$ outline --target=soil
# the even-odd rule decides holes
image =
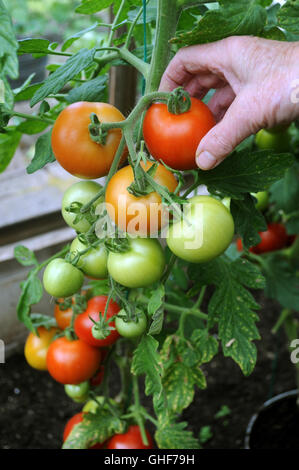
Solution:
[[[247,425],[251,417],[265,401],[273,396],[295,388],[294,367],[290,360],[287,344],[283,331],[274,337],[270,331],[278,317],[280,308],[276,303],[261,298],[257,300],[261,304],[259,328],[262,340],[257,342],[258,358],[254,372],[248,377],[244,377],[238,366],[230,358],[224,358],[221,353],[209,364],[204,367],[208,385],[207,389],[198,391],[192,404],[183,414],[183,420],[189,422],[189,427],[197,437],[203,427],[210,426],[210,437],[202,446],[207,449],[244,449],[244,439]],[[0,387],[0,449],[60,449],[61,439],[65,423],[73,415],[81,410],[82,405],[73,403],[65,394],[63,386],[53,381],[48,374],[31,369],[24,360],[23,354],[17,354],[7,360],[6,364],[1,364]],[[217,414],[225,406],[228,413],[220,418]],[[281,442],[276,441],[275,448],[280,448]],[[273,422],[267,425],[273,426]]]

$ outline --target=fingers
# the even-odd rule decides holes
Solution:
[[[229,107],[234,100],[236,96],[234,92],[230,86],[228,85],[222,87],[215,91],[215,92],[209,101],[208,106],[213,114],[217,122],[221,120]]]
[[[205,171],[213,168],[223,161],[228,154],[240,143],[247,137],[259,130],[259,110],[255,107],[251,107],[252,98],[250,94],[244,92],[237,96],[225,114],[222,120],[211,129],[204,137],[199,144],[196,154],[196,161],[198,166]]]

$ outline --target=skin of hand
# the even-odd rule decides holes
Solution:
[[[270,40],[249,36],[234,36],[213,43],[191,46],[180,49],[169,64],[163,75],[160,85],[160,91],[171,91],[179,86],[183,86],[192,96],[202,99],[211,88],[216,90],[208,104],[216,120],[216,124],[201,140],[197,149],[196,158],[197,165],[204,170],[212,169],[220,163],[240,143],[247,137],[263,128],[272,128],[278,125],[288,124],[299,117],[299,42],[286,42]]]

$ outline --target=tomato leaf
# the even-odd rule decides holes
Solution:
[[[192,403],[194,396],[194,384],[192,376],[192,372],[190,368],[186,367],[183,363],[179,362],[175,362],[168,368],[163,379],[163,387],[167,397],[167,406],[175,413],[180,413]]]
[[[31,162],[26,169],[27,173],[31,174],[40,169],[44,167],[47,163],[51,163],[55,161],[55,157],[52,150],[51,143],[51,130],[38,138],[35,147],[35,152],[33,158]]]
[[[247,194],[244,200],[236,200],[232,199],[230,207],[232,215],[234,219],[235,227],[236,232],[242,236],[244,246],[248,248],[248,247],[256,245],[261,241],[260,235],[258,233],[259,231],[263,231],[267,229],[267,224],[263,215],[260,211],[256,209],[255,205],[255,201],[253,197],[249,194]]]
[[[296,310],[299,310],[299,280],[296,273],[296,269],[292,267],[288,261],[279,254],[274,253],[266,257],[263,265],[264,269],[264,274],[266,278],[266,286],[265,293],[269,298],[276,299],[283,307]]]
[[[279,28],[280,27],[292,33],[299,34],[299,0],[293,1],[288,1],[284,4],[280,10],[277,15]]]
[[[46,327],[44,328],[49,329],[52,327],[57,327],[56,321],[55,318],[50,316],[38,313],[31,313],[30,318],[31,321],[34,329],[36,329],[41,326]]]
[[[134,375],[138,375],[145,374],[145,391],[146,395],[153,394],[155,393],[160,394],[162,390],[162,383],[161,379],[162,371],[162,367],[159,360],[160,359],[159,355],[157,351],[159,344],[153,337],[149,335],[144,335],[134,353],[132,364],[131,371]]]
[[[103,101],[106,93],[108,80],[108,76],[107,74],[101,75],[89,81],[78,87],[72,89],[66,96],[68,103],[72,103],[80,101],[100,102]]]
[[[46,129],[49,125],[49,123],[42,121],[41,121],[29,119],[25,121],[24,121],[17,126],[16,130],[24,134],[34,135],[39,133]]]
[[[200,170],[199,173],[201,182],[207,186],[210,193],[219,194],[237,199],[244,199],[245,193],[252,193],[266,190],[275,182],[282,178],[285,171],[293,165],[294,161],[294,156],[288,153],[276,154],[271,150],[261,150],[249,153],[246,149],[242,151],[233,153],[214,169],[208,172]]]
[[[299,187],[298,183],[299,173],[299,164],[296,162],[293,166],[286,171],[283,178],[273,184],[270,188],[270,202],[275,204],[277,210],[283,210],[286,214],[297,210],[299,206]]]
[[[4,171],[7,167],[12,159],[19,144],[22,134],[16,131],[12,130],[8,130],[5,134],[0,134],[0,173]]]
[[[175,423],[170,421],[166,424],[159,423],[157,429],[155,433],[155,440],[157,444],[160,449],[199,449],[200,447],[198,440],[193,436],[192,432],[186,430],[187,422]]]
[[[171,40],[171,42],[183,46],[206,43],[220,40],[229,36],[240,35],[258,35],[262,32],[267,20],[267,15],[265,9],[253,1],[243,0],[220,0],[220,8],[207,11],[199,20],[195,28],[190,31],[184,32]]]
[[[75,11],[76,13],[87,14],[91,14],[99,12],[107,8],[114,3],[114,0],[83,0],[81,5],[78,6]]]
[[[0,22],[1,26],[0,35],[0,58],[1,68],[0,77],[8,76],[13,79],[16,79],[18,76],[18,60],[16,50],[17,52],[18,45],[10,16],[4,4],[3,0],[0,0]]]
[[[38,262],[35,256],[34,252],[33,252],[26,247],[22,245],[19,245],[14,248],[14,255],[17,261],[24,266],[31,266],[33,265],[38,266]]]
[[[97,22],[87,28],[79,32],[74,34],[70,37],[65,40],[61,48],[61,52],[62,50],[63,52],[69,48],[72,44],[82,36],[88,32],[92,31],[100,25],[101,24]]]
[[[32,270],[29,274],[27,279],[21,283],[21,288],[22,292],[18,302],[17,309],[18,318],[30,331],[35,332],[35,329],[31,320],[30,315],[31,305],[38,303],[41,299],[43,294],[43,289],[42,284],[36,273]]]
[[[50,74],[41,87],[35,93],[30,102],[31,106],[33,106],[51,94],[54,94],[60,91],[67,82],[93,63],[93,61],[96,49],[94,48],[90,50],[86,49],[82,49],[71,57],[61,66],[51,74]]]
[[[22,89],[17,91],[15,96],[15,100],[16,102],[21,101],[25,101],[30,100],[35,93],[42,85],[42,83],[34,83],[36,84],[29,85]]]
[[[199,364],[207,363],[211,361],[213,357],[217,354],[218,350],[218,341],[214,336],[210,336],[207,329],[196,329],[192,334],[191,338],[191,342],[194,346],[198,354],[198,358]]]
[[[105,407],[97,408],[97,413],[88,413],[84,414],[82,422],[74,426],[66,441],[63,443],[63,449],[87,449],[96,444],[102,443],[116,433],[124,433],[127,424],[115,415],[112,414],[110,410]]]
[[[50,51],[49,52],[50,41],[46,39],[41,39],[37,38],[35,39],[27,39],[19,40],[19,44],[18,55],[27,54],[25,53],[36,54],[45,55],[49,53]]]
[[[164,315],[163,302],[165,294],[165,290],[163,285],[159,283],[159,286],[153,292],[149,300],[148,305],[148,315],[152,317],[152,322],[149,329],[149,335],[155,335],[160,333],[162,329],[163,325]]]
[[[225,255],[209,263],[201,264],[199,269],[196,265],[190,266],[188,270],[191,278],[196,282],[215,285],[216,289],[209,303],[208,312],[209,317],[207,326],[211,327],[218,323],[218,334],[221,341],[224,356],[231,357],[240,367],[244,375],[249,375],[252,371],[256,362],[256,348],[253,341],[260,338],[256,325],[258,317],[255,311],[260,308],[251,294],[246,288],[255,289],[261,289],[265,287],[265,281],[258,268],[253,264],[246,260],[239,258],[233,261],[229,260]]]

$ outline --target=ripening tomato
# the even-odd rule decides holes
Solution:
[[[98,369],[101,361],[101,354],[100,350],[89,345],[80,339],[71,341],[64,336],[53,341],[48,349],[47,358],[47,367],[50,374],[55,380],[63,384],[79,384],[90,379]]]
[[[261,238],[261,242],[255,246],[250,247],[249,251],[256,254],[260,254],[270,252],[284,248],[288,242],[288,236],[285,228],[282,224],[278,223],[269,223],[266,231],[258,232]],[[243,245],[241,239],[237,239],[237,247],[238,251],[243,251]]]
[[[47,329],[44,327],[37,327],[38,336],[31,332],[28,336],[25,345],[24,353],[27,361],[30,366],[36,369],[41,370],[47,370],[47,364],[46,359],[48,350],[55,334],[60,330],[54,327]]]
[[[193,97],[191,100],[191,108],[187,112],[177,115],[169,112],[166,104],[162,103],[156,103],[152,104],[146,113],[143,125],[143,133],[145,142],[148,149],[152,156],[157,160],[161,160],[169,166],[177,170],[188,170],[197,168],[195,160],[195,156],[197,148],[201,140],[204,136],[216,123],[214,118],[209,108],[200,100]]]
[[[73,315],[73,311],[71,307],[67,308],[64,310],[61,308],[60,303],[63,302],[63,299],[58,299],[59,303],[55,304],[54,313],[55,319],[58,326],[63,330],[70,326],[72,317]]]
[[[135,179],[131,165],[124,167],[115,174],[108,183],[105,196],[106,209],[110,217],[118,226],[122,230],[132,234],[146,235],[155,233],[168,222],[167,209],[163,207],[160,195],[155,191],[143,196],[137,197],[131,194],[127,189]],[[152,177],[157,183],[167,188],[170,192],[174,192],[177,186],[177,181],[174,175],[160,163]],[[152,167],[153,163],[149,162],[145,165],[142,161],[141,166],[146,172]]]
[[[108,133],[105,145],[97,143],[91,139],[88,128],[91,123],[90,116],[92,113],[96,114],[100,122],[119,122],[125,119],[123,115],[118,109],[111,105],[106,103],[86,102],[76,102],[66,107],[59,115],[54,124],[52,134],[52,146],[53,152],[57,160],[63,168],[73,175],[82,178],[92,179],[101,177],[107,175],[121,139],[122,133],[120,129],[111,129]]]
[[[93,319],[96,323],[100,318],[100,313],[103,317],[108,298],[109,297],[102,295],[104,296],[95,296],[88,301],[86,310],[77,316],[74,323],[75,332],[80,339],[88,344],[88,345],[98,347],[105,347],[114,343],[119,337],[117,330],[111,330],[110,334],[104,339],[96,339],[91,332],[94,325]],[[108,320],[119,312],[120,308],[116,302],[112,300],[110,300],[107,312],[106,320]],[[116,326],[113,320],[108,325],[114,328]]]
[[[152,438],[148,431],[146,429],[146,434],[148,441],[147,445],[143,443],[142,437],[139,426],[135,425],[131,425],[128,430],[128,431],[122,434],[115,434],[107,443],[107,449],[154,449],[154,444]]]
[[[202,263],[210,261],[223,253],[228,247],[232,241],[234,233],[234,221],[230,212],[223,203],[210,196],[196,196],[189,199],[189,204],[184,205],[184,217],[180,220],[174,223],[169,229],[166,240],[169,248],[175,255],[187,261],[195,263]]]

